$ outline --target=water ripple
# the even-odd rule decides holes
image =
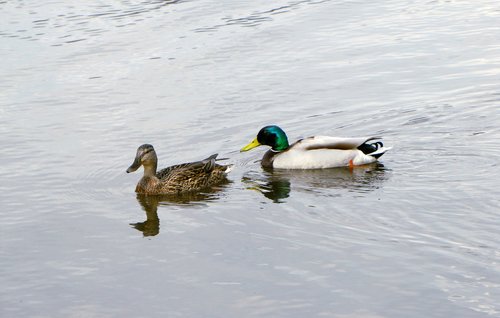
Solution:
[[[123,2],[119,5],[105,4],[92,5],[80,7],[79,5],[64,5],[64,3],[53,2],[46,6],[40,7],[38,6],[32,7],[29,15],[24,14],[22,10],[15,11],[16,23],[11,23],[0,34],[0,36],[11,38],[18,38],[24,40],[38,40],[45,41],[50,39],[53,46],[59,46],[89,40],[89,36],[94,36],[111,31],[106,25],[111,23],[114,27],[118,27],[132,26],[145,20],[152,18],[151,16],[163,12],[168,6],[183,2],[179,0],[157,0],[153,1],[132,2],[128,1]],[[54,36],[55,29],[61,29],[59,35]],[[25,28],[18,29],[17,25],[23,25]],[[14,5],[10,4],[3,4],[8,7]],[[53,12],[66,12],[57,14]],[[19,8],[24,5],[18,5]]]
[[[10,316],[129,316],[137,299],[145,300],[137,309],[145,315],[199,317],[209,312],[216,316],[237,316],[338,317],[467,317],[498,316],[499,211],[498,168],[500,164],[499,56],[498,1],[287,1],[200,1],[49,2],[3,1],[1,26],[0,131],[3,165],[0,171],[1,235],[2,306]],[[351,170],[301,171],[264,171],[259,164],[264,146],[246,154],[238,151],[264,124],[282,125],[292,140],[311,135],[363,136],[380,134],[393,149],[381,158],[381,165]],[[217,152],[236,166],[229,176],[231,183],[215,192],[175,198],[137,198],[133,190],[140,175],[125,174],[139,144],[154,143],[162,166],[203,158]]]
[[[274,8],[262,11],[252,13],[252,14],[241,17],[236,18],[230,17],[224,17],[220,19],[224,22],[223,23],[211,26],[197,28],[192,31],[196,32],[213,32],[217,31],[222,28],[237,25],[235,26],[248,27],[255,27],[260,25],[263,23],[273,21],[273,16],[281,14],[285,14],[298,9],[305,5],[313,5],[320,4],[331,0],[302,0],[298,1],[289,2],[285,5],[280,5]]]

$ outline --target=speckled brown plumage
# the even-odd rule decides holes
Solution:
[[[144,166],[144,175],[139,181],[136,187],[136,192],[139,193],[152,195],[165,194],[171,194],[198,191],[211,186],[227,181],[226,176],[230,169],[231,165],[220,165],[215,163],[217,153],[201,161],[181,164],[169,167],[156,172],[157,156],[152,146],[147,144],[139,147],[133,164],[127,169],[127,173],[137,170],[141,165]]]

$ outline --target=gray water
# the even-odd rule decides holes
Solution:
[[[322,317],[355,318],[406,317],[500,317],[500,141],[500,5],[497,0],[459,1],[421,0],[333,1],[94,1],[0,1],[0,142],[1,146],[0,193],[0,317]],[[293,140],[310,135],[359,136],[381,135],[392,149],[370,168],[263,172],[258,162],[265,149],[239,153],[264,124],[279,124]],[[125,174],[138,146],[146,142],[155,145],[161,166],[201,159],[215,153],[236,165],[228,183],[196,196],[173,198],[137,197],[133,191],[141,173]]]

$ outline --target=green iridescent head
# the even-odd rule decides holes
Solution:
[[[269,125],[271,126],[266,126],[261,129],[255,139],[247,145],[241,149],[242,152],[252,149],[261,145],[266,145],[271,147],[275,151],[282,151],[286,150],[289,146],[288,140],[286,135],[284,131],[279,127],[275,125]]]

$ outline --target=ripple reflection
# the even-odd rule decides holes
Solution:
[[[303,0],[299,1],[295,1],[284,4],[274,4],[274,7],[269,9],[255,12],[237,17],[225,17],[221,19],[223,22],[219,24],[197,28],[192,31],[196,32],[214,32],[224,27],[233,26],[235,25],[243,27],[257,27],[263,23],[273,21],[273,16],[275,15],[287,13],[297,9],[304,5],[316,5],[329,0]]]
[[[247,189],[256,190],[275,203],[284,203],[286,199],[290,197],[293,183],[293,188],[297,190],[303,190],[320,194],[326,190],[333,189],[340,189],[363,194],[372,191],[381,187],[388,178],[387,170],[382,163],[376,163],[359,167],[353,169],[347,168],[320,169],[314,170],[265,170],[261,173],[249,172],[242,177],[242,183],[245,184]]]
[[[144,237],[155,236],[159,234],[160,230],[160,220],[158,216],[158,206],[165,206],[190,207],[204,205],[209,202],[215,201],[219,199],[224,189],[231,182],[227,181],[226,183],[219,186],[208,189],[204,192],[186,193],[175,195],[151,195],[137,194],[136,198],[143,211],[146,213],[146,220],[141,222],[134,223],[130,223],[131,226],[137,230],[142,232]]]
[[[87,40],[91,37],[100,35],[119,27],[131,26],[151,18],[156,14],[161,14],[169,6],[183,1],[179,0],[155,0],[153,1],[124,1],[117,3],[96,4],[88,3],[83,5],[75,4],[64,6],[64,2],[55,1],[39,7],[32,6],[30,12],[26,14],[27,10],[20,10],[14,5],[10,5],[13,12],[11,19],[16,23],[9,23],[0,33],[0,37],[15,38],[32,41],[54,41],[53,46],[59,46]],[[59,29],[59,33],[54,32]]]

